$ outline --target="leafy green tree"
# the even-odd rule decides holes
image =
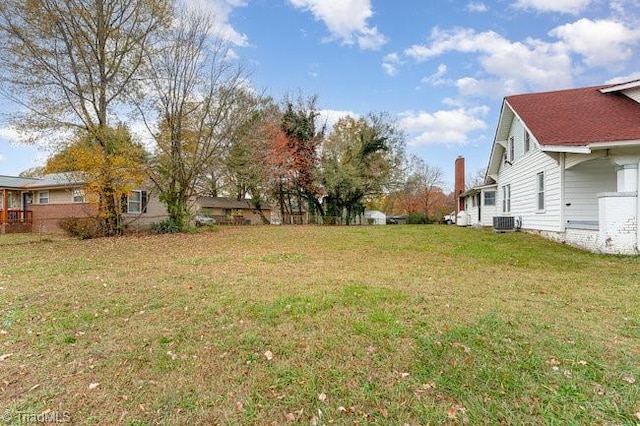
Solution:
[[[265,137],[268,141],[268,150],[267,163],[269,167],[269,178],[272,198],[277,201],[282,219],[284,223],[293,223],[296,215],[301,216],[306,209],[312,215],[323,214],[323,208],[320,201],[321,189],[318,176],[319,164],[319,149],[324,139],[325,128],[318,123],[319,112],[316,105],[317,97],[313,96],[306,99],[299,97],[296,101],[286,100],[283,112],[277,120],[265,123],[262,130]]]
[[[364,202],[366,198],[383,194],[394,184],[404,153],[404,136],[385,114],[371,114],[365,118],[356,119],[348,115],[337,122],[322,149],[321,167],[322,171],[322,183],[326,192],[327,215],[335,218],[335,222],[350,224],[354,217],[364,212]]]

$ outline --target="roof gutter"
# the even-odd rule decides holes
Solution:
[[[629,147],[640,146],[640,139],[635,140],[620,141],[604,142],[598,142],[589,144],[588,147],[592,149],[604,149],[624,147]]]
[[[542,145],[540,149],[544,152],[559,152],[581,154],[591,154],[593,150],[598,150],[616,148],[633,147],[640,146],[640,140],[628,140],[626,141],[621,141],[601,142],[589,143],[585,145],[572,146],[560,145]]]

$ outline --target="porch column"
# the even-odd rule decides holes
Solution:
[[[8,192],[6,188],[4,188],[3,191],[3,219],[2,224],[6,224],[8,221]]]
[[[640,156],[636,155],[614,155],[612,159],[616,166],[617,176],[617,192],[635,193],[635,216],[636,238],[636,251],[640,253]]]
[[[638,189],[638,173],[639,163],[629,163],[621,165],[616,165],[617,177],[617,192],[636,192]]]

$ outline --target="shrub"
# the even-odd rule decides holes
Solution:
[[[429,218],[423,213],[411,213],[409,215],[407,223],[410,224],[426,224],[430,223]]]
[[[77,218],[73,217],[71,218],[64,218],[59,221],[59,226],[70,236],[84,240],[85,239],[91,239],[106,236],[101,222],[98,218],[90,217]]]
[[[150,225],[151,232],[159,234],[169,234],[176,233],[180,232],[180,228],[176,221],[169,219],[167,219],[160,222],[154,223]]]

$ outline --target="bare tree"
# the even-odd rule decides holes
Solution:
[[[479,168],[471,175],[467,179],[466,184],[466,188],[468,189],[476,187],[485,185],[486,181],[486,168]]]
[[[0,57],[0,63],[3,94],[23,107],[12,118],[12,124],[27,132],[58,133],[62,130],[81,130],[99,146],[106,161],[101,177],[100,209],[104,215],[108,233],[115,232],[119,211],[117,207],[118,191],[111,180],[110,138],[116,123],[117,110],[124,105],[127,93],[136,85],[136,77],[146,59],[146,52],[153,35],[168,21],[171,9],[169,0],[43,0],[37,1],[3,0],[0,6],[0,34],[3,53]]]
[[[157,150],[151,176],[168,207],[169,215],[179,228],[184,227],[190,214],[190,202],[196,194],[199,185],[207,175],[212,173],[211,166],[221,162],[223,153],[231,143],[235,133],[248,118],[255,105],[254,98],[246,87],[246,73],[242,66],[229,58],[229,48],[226,42],[220,39],[212,40],[208,30],[213,24],[211,17],[203,12],[188,10],[178,14],[175,24],[166,34],[159,49],[149,57],[148,80],[152,92],[150,108],[157,119],[158,125],[154,135]]]
[[[422,200],[425,215],[429,218],[429,213],[434,193],[441,192],[444,181],[444,173],[440,167],[430,165],[422,159],[414,155],[409,158],[409,166],[410,174],[407,182],[409,186],[413,186],[420,193]]]

